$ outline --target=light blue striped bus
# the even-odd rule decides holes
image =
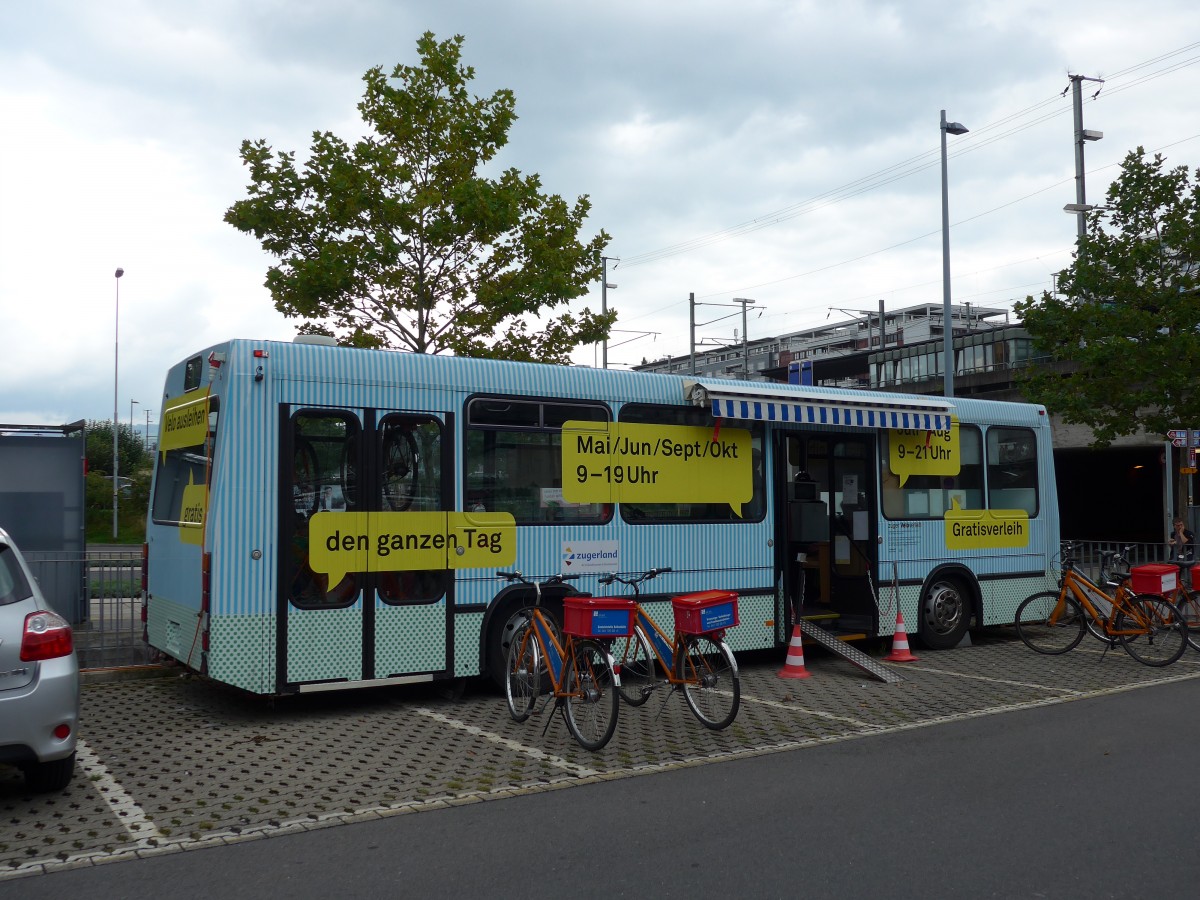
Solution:
[[[1019,600],[1050,585],[1059,532],[1049,422],[1044,407],[1024,404],[448,357],[335,346],[316,336],[291,342],[233,340],[197,351],[167,372],[147,530],[145,616],[148,644],[197,672],[253,693],[276,695],[501,674],[507,643],[531,603],[529,590],[496,577],[513,567],[533,579],[569,572],[568,590],[600,594],[599,576],[670,567],[644,599],[651,616],[670,628],[670,596],[709,588],[737,591],[740,623],[725,636],[735,652],[787,645],[797,614],[845,635],[890,636],[899,618],[930,649],[957,646],[969,627],[1011,622]],[[561,588],[545,595],[552,613],[561,610]]]

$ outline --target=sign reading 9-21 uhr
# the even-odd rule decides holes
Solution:
[[[565,501],[576,503],[728,503],[737,513],[753,494],[752,435],[745,429],[632,423],[567,421],[562,430],[562,490]]]

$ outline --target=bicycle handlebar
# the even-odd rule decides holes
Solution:
[[[525,584],[534,586],[555,584],[578,580],[581,576],[577,574],[566,574],[558,573],[553,575],[547,576],[540,581],[526,577],[518,570],[511,571],[498,571],[497,576],[509,581],[518,581]]]
[[[601,576],[598,580],[601,585],[610,585],[615,581],[634,588],[636,591],[639,584],[645,581],[650,580],[661,574],[672,572],[672,567],[661,567],[652,569],[642,573],[626,577],[622,577],[616,573],[612,573]]]

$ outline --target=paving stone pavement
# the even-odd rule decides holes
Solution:
[[[816,647],[805,649],[808,680],[779,679],[784,651],[741,656],[742,707],[731,727],[717,733],[700,726],[680,696],[663,692],[638,709],[622,705],[617,734],[599,754],[585,751],[574,742],[562,721],[545,709],[523,724],[512,722],[501,694],[483,683],[473,683],[462,698],[452,698],[438,687],[380,689],[273,699],[252,696],[175,670],[153,670],[151,678],[88,681],[83,685],[80,752],[74,781],[62,794],[30,795],[18,771],[0,765],[0,880],[129,858],[179,851],[585,783],[836,741],[1037,705],[1050,704],[1200,676],[1200,654],[1190,652],[1169,668],[1144,667],[1119,649],[1108,652],[1092,640],[1062,657],[1031,653],[1007,628],[975,632],[972,645],[937,653],[918,651],[919,662],[894,665],[906,680],[888,685]]]

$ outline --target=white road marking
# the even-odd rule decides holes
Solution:
[[[977,680],[1006,685],[1031,688],[1032,689],[1057,691],[1071,695],[1079,695],[1084,693],[1074,689],[998,678],[981,675],[965,673],[923,666],[906,665],[905,668],[919,671]]]
[[[877,729],[879,726],[851,718],[812,709],[794,704],[763,699],[742,695],[742,702],[755,703],[789,711],[793,711],[827,719],[838,721],[864,728]]]
[[[599,775],[600,771],[581,766],[534,747],[529,746],[431,710],[417,707],[412,711],[454,728],[482,737],[487,740],[537,759],[545,761],[553,765],[581,776],[592,776]]]
[[[121,785],[86,743],[78,739],[76,748],[77,765],[91,782],[112,811],[117,821],[121,823],[139,846],[149,847],[152,840],[161,842],[166,839],[133,798]]]

